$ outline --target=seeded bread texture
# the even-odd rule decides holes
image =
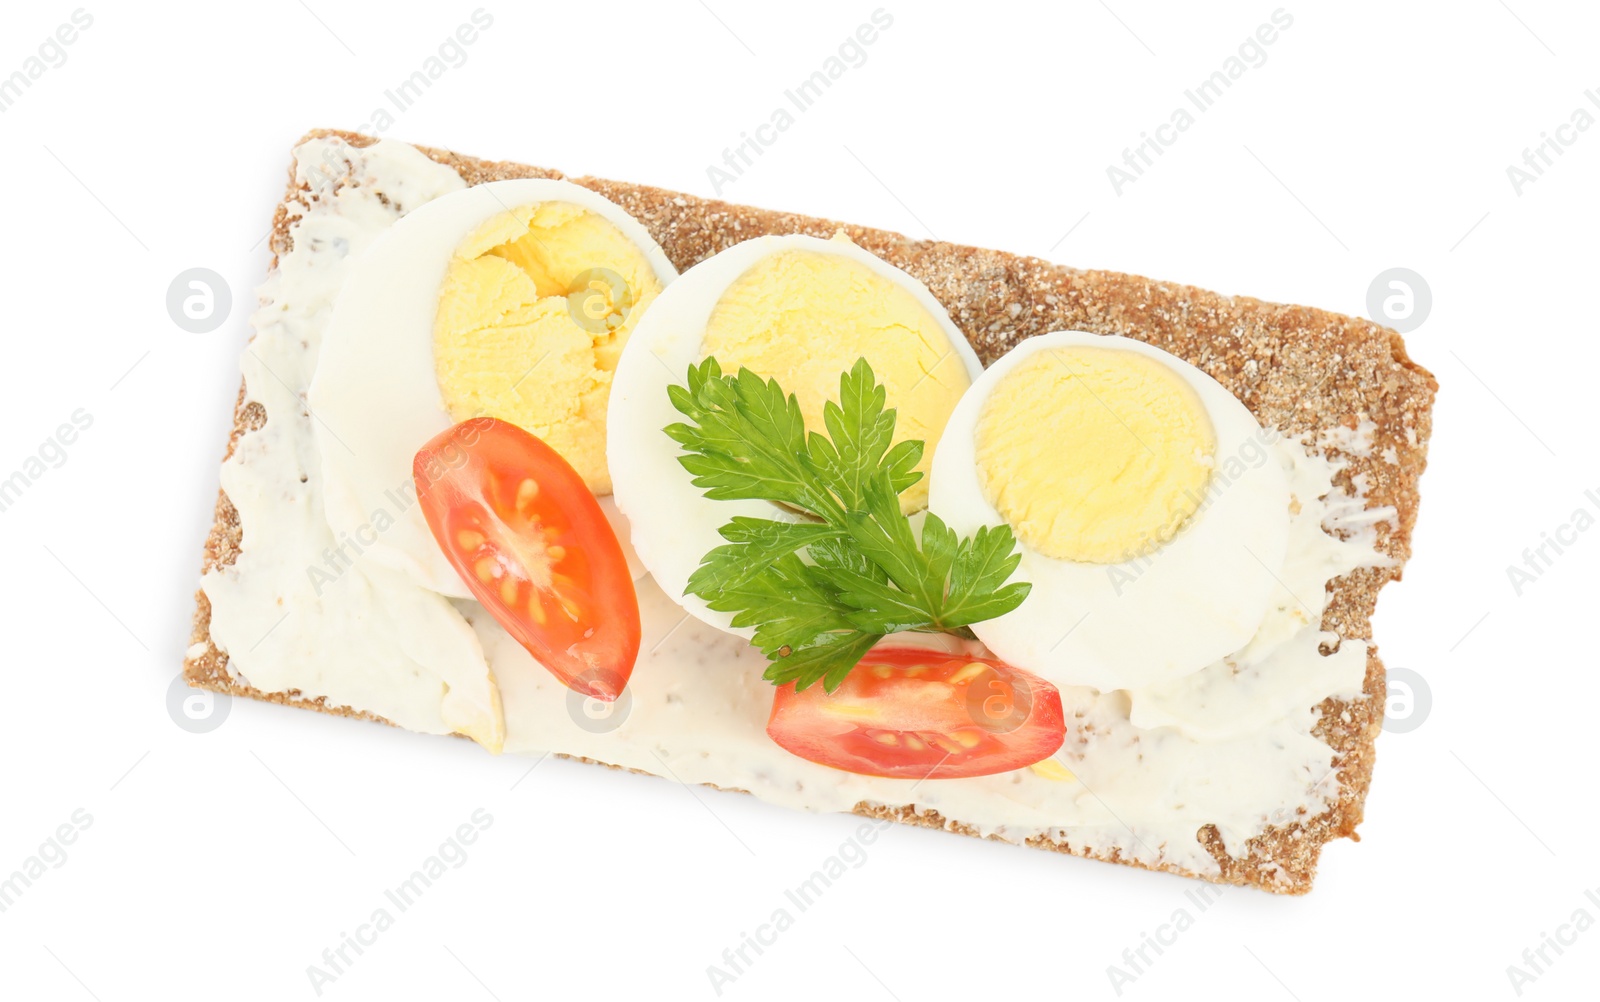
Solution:
[[[641,221],[680,272],[735,244],[759,235],[801,233],[825,238],[842,229],[855,243],[921,280],[946,309],[987,366],[1025,338],[1063,328],[1127,336],[1158,346],[1206,371],[1245,404],[1261,422],[1296,437],[1373,423],[1372,446],[1348,453],[1327,450],[1349,462],[1335,480],[1348,490],[1359,477],[1369,507],[1394,506],[1398,518],[1378,526],[1379,549],[1393,560],[1388,567],[1357,570],[1331,583],[1322,627],[1344,637],[1371,640],[1370,618],[1381,586],[1399,577],[1410,552],[1437,384],[1432,375],[1408,357],[1400,334],[1368,321],[1306,307],[1275,304],[1112,272],[1073,269],[1036,258],[933,241],[823,219],[742,206],[653,188],[419,147],[428,157],[457,171],[468,184],[525,177],[563,178],[602,194]],[[1243,856],[1230,856],[1213,826],[1199,828],[1199,839],[1218,863],[1219,874],[1197,874],[1167,863],[1146,868],[1293,895],[1309,891],[1322,847],[1338,837],[1357,838],[1383,716],[1385,672],[1374,646],[1370,648],[1363,695],[1353,700],[1325,699],[1315,732],[1335,750],[1340,798],[1322,815],[1287,818],[1250,841]],[[184,676],[197,688],[374,720],[381,718],[300,695],[258,691],[230,673],[226,656],[210,642],[210,604],[200,591]],[[232,564],[247,530],[226,495],[219,492],[215,521],[204,546],[203,570]],[[961,820],[911,806],[889,807],[861,802],[856,814],[972,835],[978,832]],[[289,206],[309,198],[291,170],[285,202],[277,209],[271,241],[275,261],[292,246]],[[266,412],[240,389],[226,455],[231,455],[242,435],[265,424]],[[1041,835],[1027,844],[1064,853],[1145,866],[1114,851],[1096,851]],[[359,148],[377,140],[352,133],[316,129],[301,141],[334,135]]]

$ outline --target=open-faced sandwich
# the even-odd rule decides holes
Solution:
[[[1369,781],[1384,679],[1367,624],[1378,591],[1407,557],[1435,385],[1392,333],[1365,321],[663,192],[324,131],[301,141],[272,242],[277,261],[260,294],[185,673],[194,685],[473,739],[494,753],[554,753],[732,790],[804,810],[850,811],[1282,892],[1307,891],[1321,846],[1355,830]]]

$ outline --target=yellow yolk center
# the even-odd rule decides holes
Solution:
[[[1200,508],[1209,480],[1217,439],[1208,415],[1195,390],[1178,373],[1155,359],[1127,350],[1075,347],[1041,351],[1020,363],[997,383],[981,414],[976,431],[976,463],[983,494],[1030,549],[1055,559],[1104,564],[1118,563],[1143,555],[1168,542]]]
[[[517,208],[489,219],[456,249],[442,286],[433,334],[436,375],[446,407],[456,422],[484,415],[512,422],[547,442],[576,469],[594,494],[609,494],[612,485],[605,461],[607,403],[616,361],[636,322],[662,288],[642,250],[605,218],[568,202],[547,202]]]
[[[838,255],[808,251],[790,251],[771,255],[750,268],[726,289],[708,320],[702,345],[702,355],[716,357],[726,373],[748,368],[796,395],[808,430],[827,434],[822,415],[825,402],[838,400],[840,378],[860,358],[866,358],[897,416],[894,442],[917,438],[926,444],[918,469],[924,477],[901,494],[901,508],[908,513],[927,506],[927,475],[936,444],[959,397],[971,382],[941,323],[905,288],[857,261]]]

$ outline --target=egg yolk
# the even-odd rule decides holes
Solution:
[[[1190,383],[1164,363],[1133,351],[1088,347],[1042,350],[1020,363],[997,383],[979,418],[975,433],[976,463],[983,495],[1012,527],[1023,544],[1041,554],[1063,560],[1103,564],[1118,563],[1144,555],[1168,542],[1201,507],[1210,478],[1217,441],[1208,413]]]
[[[569,202],[548,202],[515,208],[489,219],[456,248],[442,286],[433,334],[436,375],[447,410],[456,422],[484,415],[512,422],[545,441],[574,467],[594,494],[609,494],[612,485],[605,461],[607,404],[616,361],[635,324],[662,288],[642,250],[605,218]]]
[[[959,397],[971,382],[942,325],[907,289],[854,259],[822,252],[786,251],[764,258],[728,286],[709,317],[701,349],[704,356],[714,356],[727,373],[746,367],[796,396],[808,430],[824,433],[823,404],[838,401],[840,377],[863,357],[886,392],[887,406],[897,410],[894,442],[917,438],[926,444],[918,469],[924,476],[900,495],[902,510],[908,513],[927,507],[927,473],[936,444]]]

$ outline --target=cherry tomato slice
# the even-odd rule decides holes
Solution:
[[[548,445],[515,425],[494,418],[475,418],[452,427],[426,444],[414,457],[413,474],[424,515],[438,544],[475,597],[532,656],[570,688],[603,701],[614,701],[627,683],[638,654],[641,632],[637,598],[623,552],[602,510],[578,473]]]
[[[777,688],[767,732],[783,749],[811,761],[858,774],[908,779],[976,777],[1014,770],[1050,757],[1065,741],[1065,727],[1059,693],[1053,685],[1030,673],[996,660],[910,647],[888,647],[871,650],[834,693],[828,694],[819,683],[797,693],[793,682]]]

